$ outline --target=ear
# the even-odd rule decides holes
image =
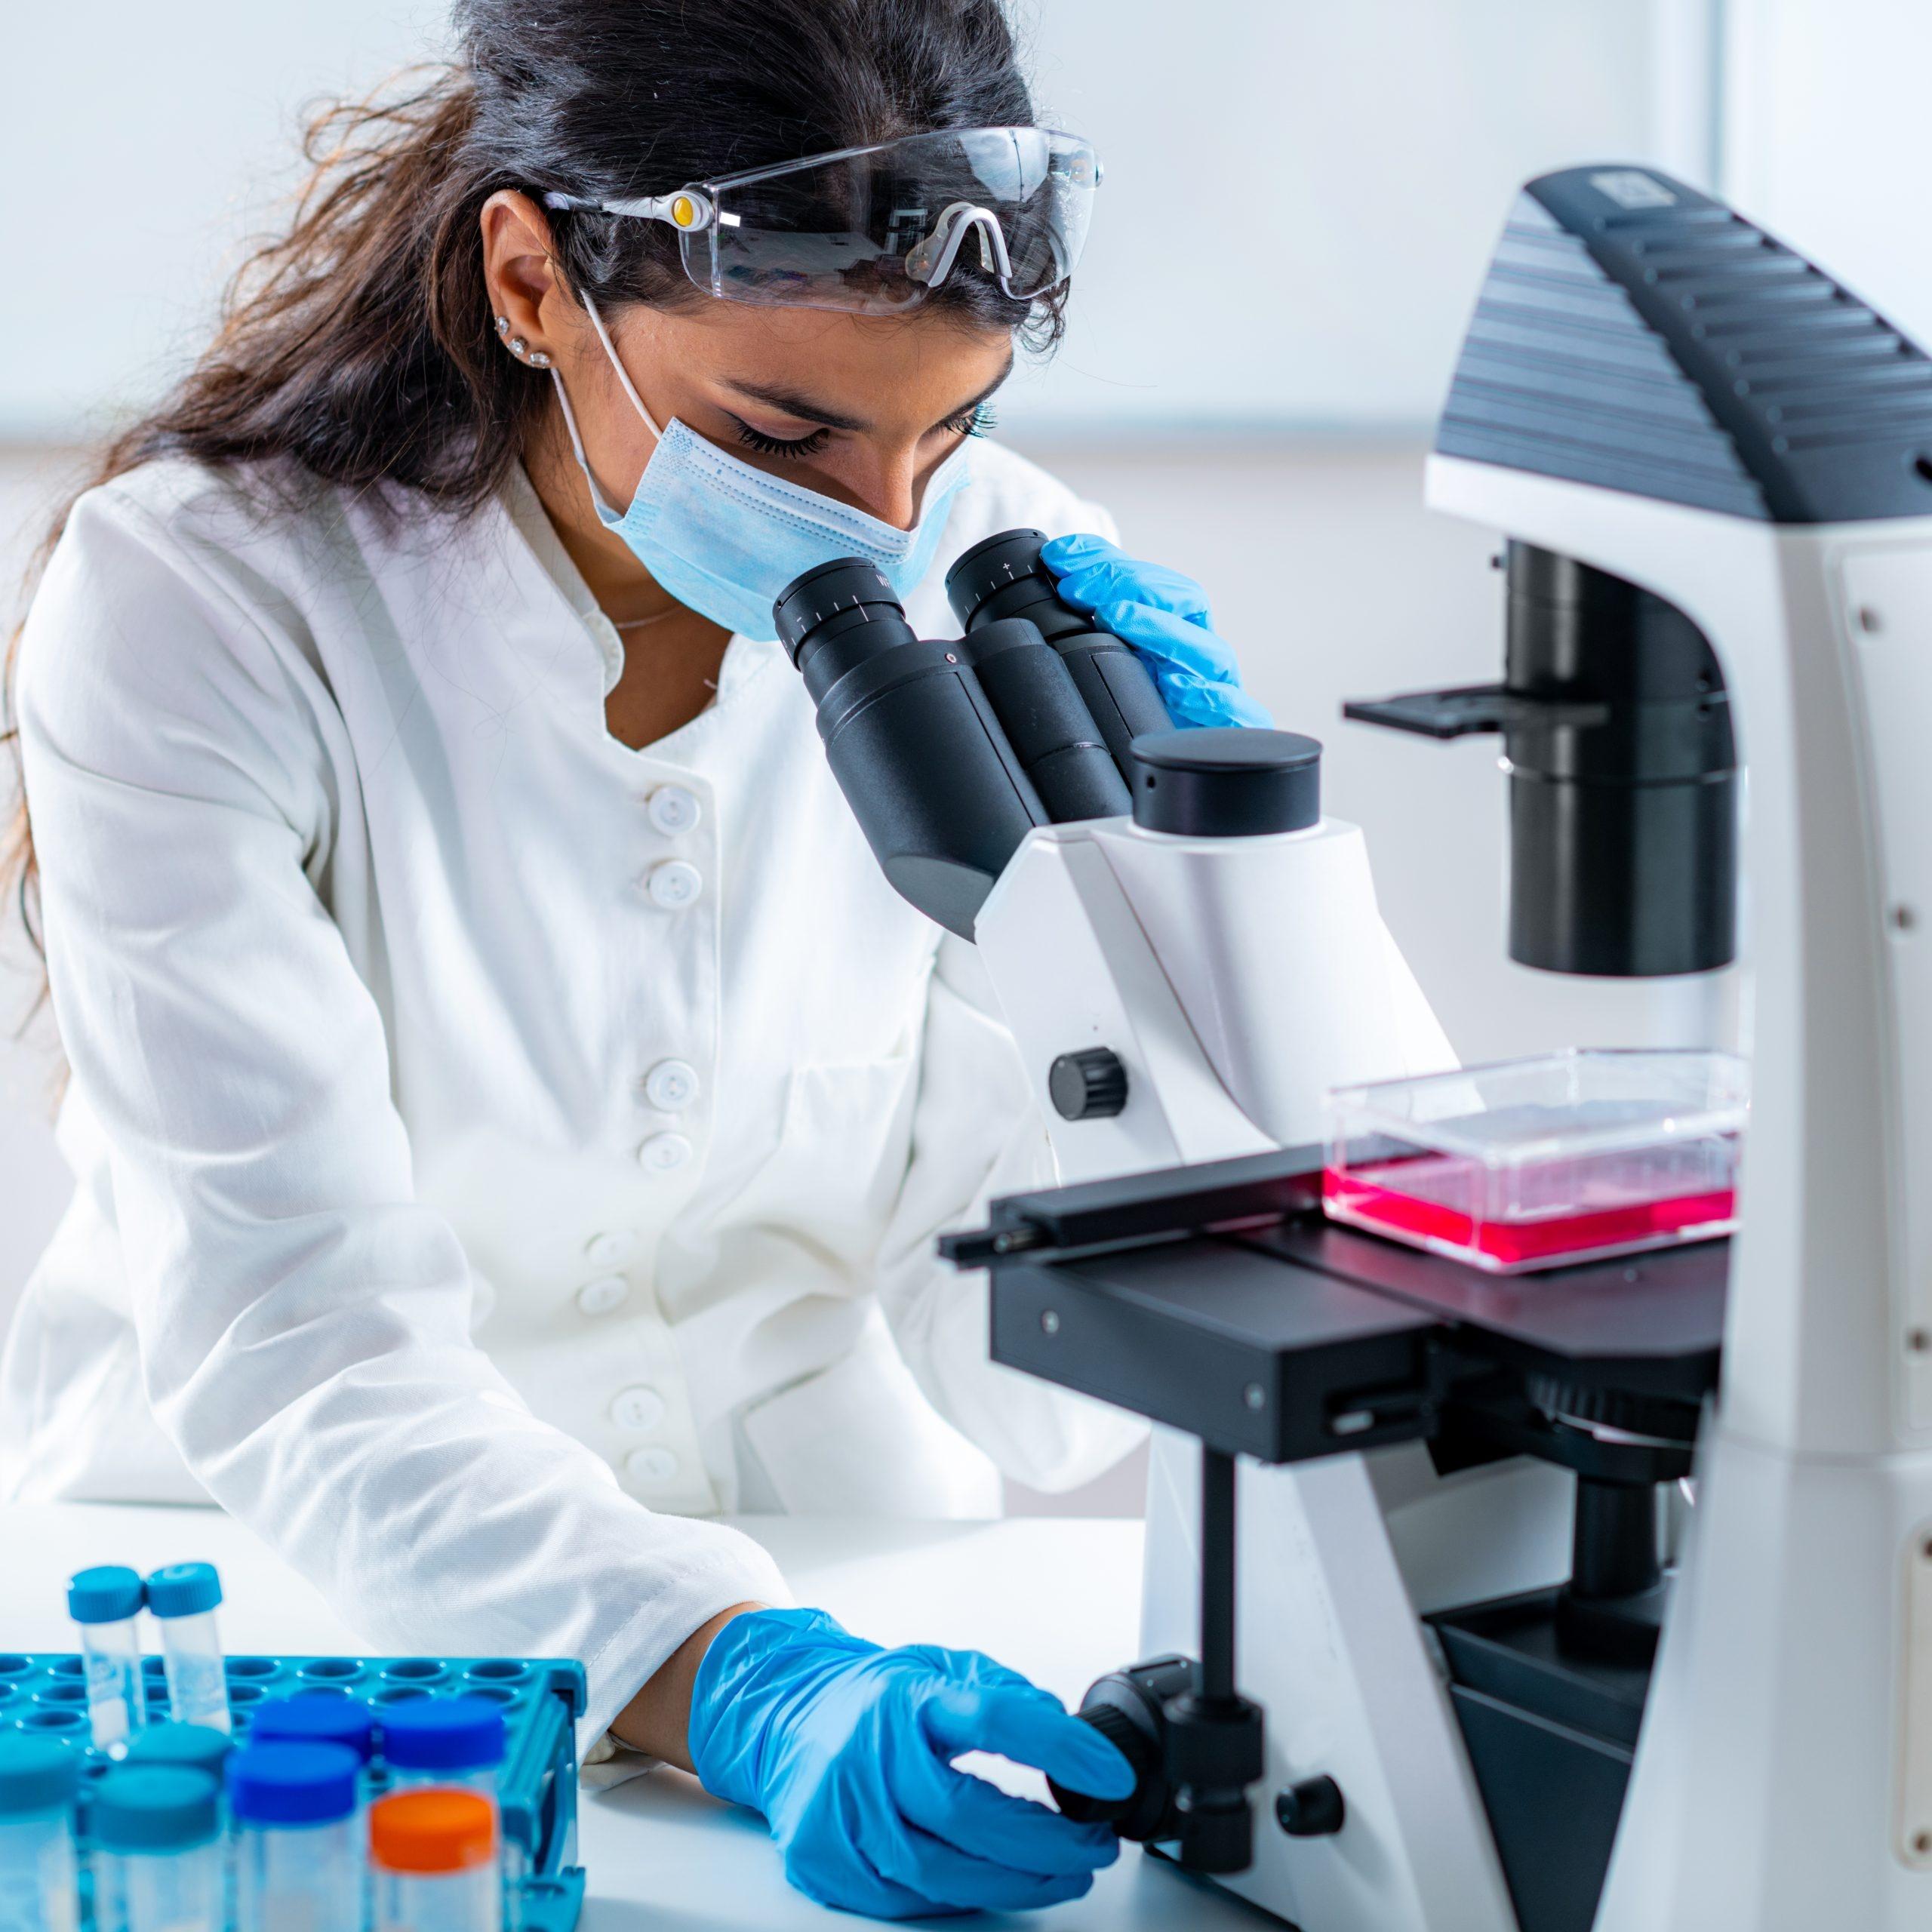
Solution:
[[[558,345],[550,337],[568,300],[552,265],[552,238],[548,220],[536,202],[521,190],[500,190],[489,196],[479,213],[485,278],[494,315],[507,325],[497,331],[507,341],[521,340],[526,346],[525,358],[543,355],[555,358]]]

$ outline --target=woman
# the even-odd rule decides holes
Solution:
[[[1097,174],[1083,145],[1039,132],[995,0],[464,0],[460,63],[404,104],[338,114],[317,135],[319,171],[291,232],[256,263],[202,362],[72,507],[22,635],[16,694],[51,989],[73,1079],[62,1128],[78,1193],[26,1297],[6,1352],[0,1487],[17,1497],[213,1498],[255,1527],[379,1642],[577,1657],[589,1667],[586,1756],[619,1746],[680,1764],[768,1817],[795,1881],[825,1901],[882,1914],[1044,1903],[1084,1890],[1111,1841],[949,1769],[950,1757],[985,1747],[1104,1793],[1127,1777],[1111,1746],[985,1658],[870,1647],[786,1598],[764,1553],[712,1517],[735,1509],[989,1513],[1001,1470],[1048,1486],[1083,1481],[1132,1441],[1127,1423],[989,1364],[982,1290],[934,1266],[935,1232],[1041,1172],[1043,1137],[973,961],[888,890],[827,773],[804,691],[772,641],[771,599],[797,568],[856,551],[894,577],[922,635],[944,634],[943,568],[968,543],[1012,525],[1091,533],[1104,520],[1037,469],[977,440],[1020,336],[1054,332]],[[1087,538],[1054,547],[1065,589],[1152,653],[1177,712],[1203,721],[1247,713],[1195,588]]]

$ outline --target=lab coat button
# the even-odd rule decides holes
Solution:
[[[660,1427],[667,1415],[667,1406],[663,1397],[654,1389],[642,1385],[623,1390],[613,1401],[611,1411],[614,1422],[621,1429],[648,1433]]]
[[[702,889],[702,876],[694,866],[681,859],[663,861],[651,869],[645,881],[646,891],[654,904],[666,910],[678,910],[689,906],[698,898]]]
[[[626,1259],[635,1247],[635,1237],[625,1230],[603,1231],[592,1235],[585,1244],[584,1253],[593,1263],[609,1266]]]
[[[668,1173],[681,1167],[689,1159],[694,1150],[691,1143],[685,1137],[672,1132],[655,1135],[646,1140],[638,1149],[638,1159],[642,1166],[651,1172]]]
[[[697,796],[685,786],[668,783],[653,791],[645,808],[652,825],[660,832],[669,837],[693,831],[701,820],[702,809]]]
[[[623,1303],[629,1295],[629,1283],[623,1275],[612,1275],[597,1278],[585,1284],[577,1293],[576,1301],[581,1312],[587,1315],[598,1315],[613,1311]]]
[[[624,1468],[634,1479],[644,1483],[660,1484],[672,1481],[680,1472],[681,1463],[676,1454],[667,1448],[654,1446],[638,1449],[626,1457]]]
[[[700,1084],[695,1069],[686,1062],[669,1058],[653,1066],[645,1079],[644,1091],[651,1106],[665,1112],[678,1112],[690,1105],[697,1097]]]

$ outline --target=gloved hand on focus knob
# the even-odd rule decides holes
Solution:
[[[1107,1799],[1130,1793],[1134,1774],[1115,1746],[1045,1692],[982,1654],[920,1646],[888,1651],[851,1635],[822,1611],[761,1610],[734,1617],[712,1641],[694,1681],[688,1734],[691,1758],[702,1783],[715,1795],[764,1814],[793,1884],[820,1903],[884,1918],[1041,1907],[1081,1897],[1118,1850],[1112,1831],[1078,1824],[952,1767],[952,1759],[978,1749],[1041,1769],[1063,1787]]]
[[[1270,714],[1242,689],[1233,651],[1213,632],[1206,592],[1195,582],[1168,568],[1128,558],[1117,546],[1096,536],[1078,534],[1052,540],[1041,549],[1041,559],[1059,577],[1059,593],[1066,603],[1091,613],[1103,628],[1133,648],[1146,663],[1177,727],[1269,726]]]

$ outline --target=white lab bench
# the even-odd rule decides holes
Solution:
[[[1094,1677],[1137,1656],[1140,1528],[1131,1522],[1057,1519],[941,1524],[761,1517],[739,1524],[772,1549],[801,1601],[826,1607],[852,1629],[887,1644],[917,1640],[986,1651],[1074,1703]],[[221,1615],[224,1642],[233,1653],[352,1654],[363,1646],[317,1593],[232,1519],[211,1509],[69,1505],[0,1509],[0,1651],[71,1650],[63,1586],[72,1571],[93,1563],[123,1562],[145,1571],[171,1561],[211,1560],[221,1569],[226,1599]],[[865,1921],[820,1909],[790,1889],[758,1818],[715,1801],[688,1777],[663,1770],[606,1792],[582,1793],[580,1855],[589,1878],[581,1932],[848,1932]],[[1086,1900],[1043,1914],[929,1921],[1055,1932],[1262,1932],[1275,1921],[1128,1847]]]

